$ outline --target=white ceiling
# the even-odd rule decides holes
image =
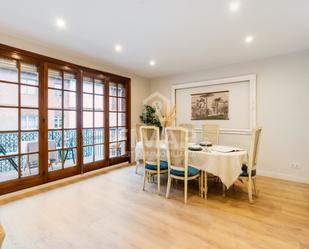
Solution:
[[[89,0],[85,1],[69,0],[29,0],[25,1],[15,0],[1,0],[0,30],[44,43],[51,47],[62,48],[100,60],[106,64],[113,65],[139,75],[151,78],[166,75],[200,70],[257,59],[309,48],[309,0],[238,0],[241,4],[240,10],[236,13],[230,13],[229,4],[233,0]],[[60,32],[55,25],[55,17],[63,17],[66,21],[68,27]],[[255,36],[255,41],[249,45],[244,43],[245,36],[249,34]],[[114,51],[114,46],[117,42],[123,45],[123,51],[120,55]],[[154,67],[149,67],[149,59],[155,59],[158,64]]]

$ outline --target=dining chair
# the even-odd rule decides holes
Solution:
[[[5,233],[3,228],[1,224],[0,225],[0,248],[1,248],[5,237]]]
[[[166,139],[165,137],[167,147],[168,177],[168,182],[167,187],[166,198],[169,198],[170,190],[172,179],[180,180],[184,180],[184,203],[187,204],[187,195],[188,181],[200,178],[200,170],[188,165],[188,132],[186,128],[167,128],[166,131]]]
[[[253,190],[255,196],[257,196],[256,179],[256,173],[257,161],[259,149],[260,140],[262,128],[258,127],[252,130],[251,143],[249,152],[248,163],[242,165],[242,173],[239,178],[240,181],[243,182],[246,180],[248,185],[248,192],[249,202],[253,204],[253,200],[252,191]]]
[[[195,142],[194,139],[193,133],[194,129],[194,125],[189,123],[182,123],[177,126],[183,128],[184,128],[188,130],[188,142]]]
[[[213,124],[204,124],[206,125],[202,125],[202,140],[206,140],[216,145],[219,144],[219,129],[220,129],[219,125]]]
[[[157,174],[157,190],[160,194],[160,178],[161,174],[166,174],[168,170],[167,161],[160,161],[160,135],[159,128],[154,126],[143,126],[139,129],[141,129],[141,133],[143,152],[143,156],[145,167],[144,173],[144,177],[143,190],[145,190],[146,180]]]
[[[141,141],[141,133],[140,128],[144,125],[139,123],[135,125],[135,144],[136,144]],[[136,162],[135,171],[136,175],[138,171],[138,167],[140,164],[140,162]]]

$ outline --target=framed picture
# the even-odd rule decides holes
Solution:
[[[191,94],[191,120],[229,120],[229,91],[221,91],[219,92],[214,92],[194,94]]]

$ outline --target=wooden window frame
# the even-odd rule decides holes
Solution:
[[[102,71],[89,68],[53,58],[16,48],[2,44],[0,44],[0,55],[9,59],[14,59],[18,61],[37,65],[39,74],[39,110],[39,174],[34,176],[28,176],[23,178],[6,181],[0,183],[0,195],[22,189],[34,186],[85,172],[105,167],[124,162],[130,162],[131,115],[131,79],[129,78]],[[76,87],[76,100],[77,104],[76,108],[77,124],[77,142],[76,147],[78,151],[76,160],[78,167],[67,168],[65,172],[53,171],[48,173],[48,125],[47,121],[48,107],[48,77],[47,73],[49,67],[59,69],[68,72],[77,72]],[[91,74],[104,79],[104,144],[105,160],[94,163],[88,168],[83,165],[82,150],[82,92],[81,88],[83,75],[88,75]],[[127,153],[125,156],[121,156],[110,158],[109,153],[109,91],[109,82],[114,82],[124,84],[126,93],[126,122],[127,136],[126,149]],[[64,129],[64,120],[62,120],[63,125],[62,130]],[[19,120],[19,130],[21,125]],[[25,132],[23,129],[21,132]],[[21,152],[19,147],[19,153]]]

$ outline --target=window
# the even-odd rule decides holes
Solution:
[[[104,81],[93,77],[83,77],[83,163],[92,163],[98,161],[104,160]]]
[[[0,182],[15,179],[20,179],[29,176],[39,175],[39,148],[38,144],[39,138],[39,107],[38,94],[39,90],[38,75],[38,70],[37,65],[24,63],[16,60],[0,57]],[[31,93],[31,96],[27,96],[27,93]]]
[[[76,92],[76,77],[74,74],[59,70],[49,69],[48,72],[48,164],[49,166],[48,171],[62,170],[66,168],[75,167],[77,164],[77,118],[76,111],[77,113]]]
[[[127,151],[129,142],[128,126],[129,122],[129,79],[112,74],[101,72],[65,62],[9,47],[1,44],[0,49],[0,194],[74,175],[91,170],[118,163],[128,161]]]
[[[126,135],[127,131],[127,102],[126,89],[124,84],[111,82],[109,84],[109,144],[109,153],[110,158],[121,156],[125,156],[127,153],[126,149],[127,147],[127,139]]]

